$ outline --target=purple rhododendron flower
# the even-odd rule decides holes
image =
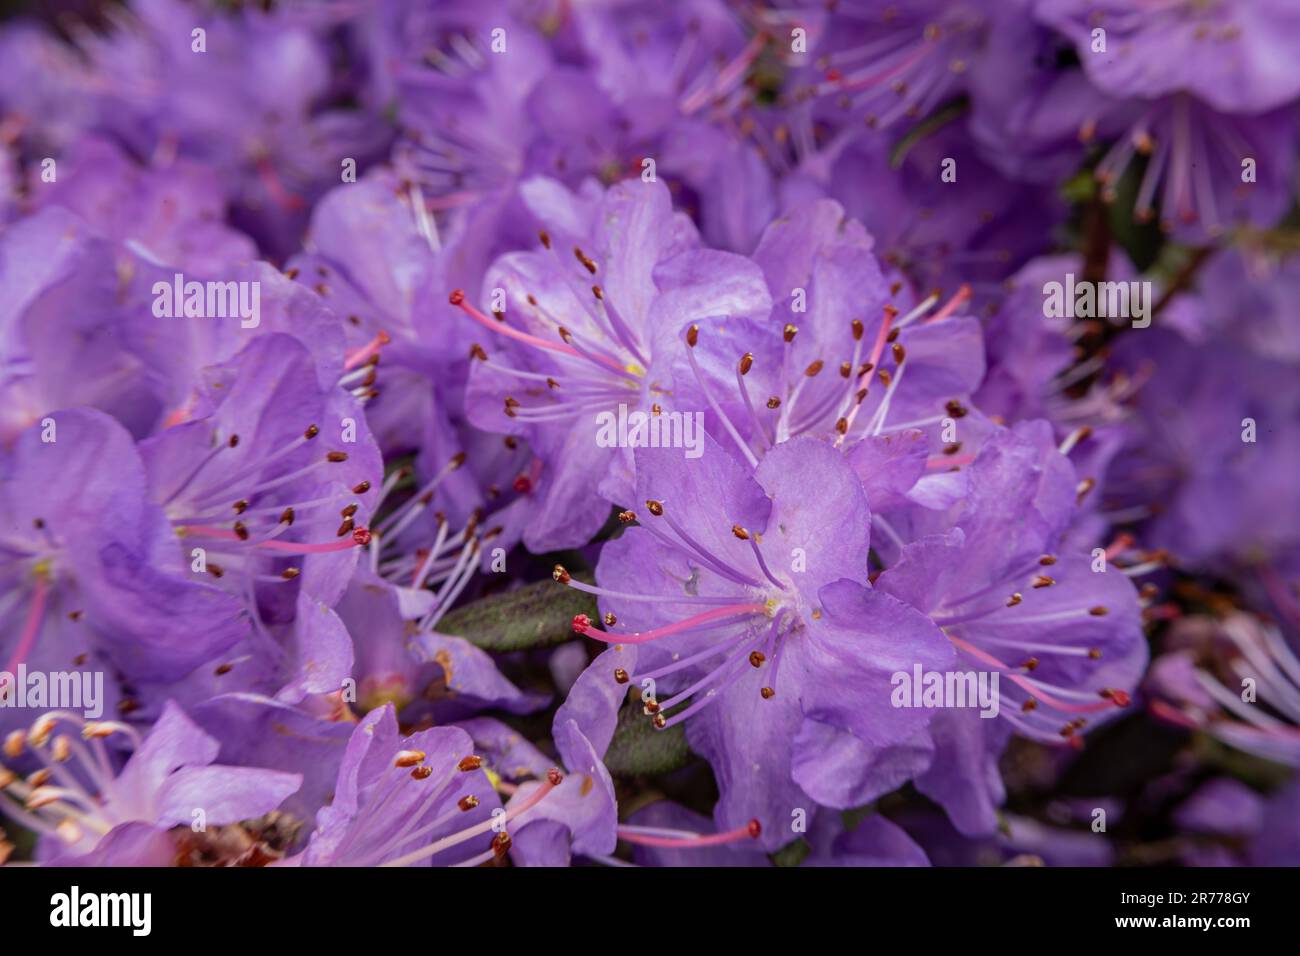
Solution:
[[[3,671],[9,681],[24,664],[34,671],[104,668],[109,662],[132,680],[173,680],[232,648],[242,631],[238,601],[188,572],[162,509],[149,498],[144,462],[123,427],[104,413],[88,410],[55,411],[23,433],[0,465],[10,500],[3,527],[5,610]],[[181,643],[168,640],[171,627],[185,627],[192,639]],[[15,714],[7,709],[2,718],[7,724]]]
[[[926,611],[958,650],[961,664],[992,666],[1006,683],[999,696],[999,721],[987,722],[976,710],[948,711],[936,717],[934,734],[937,750],[929,770],[917,779],[917,788],[945,806],[959,830],[970,833],[991,830],[1003,788],[994,763],[1011,731],[1045,742],[1073,741],[1081,728],[1125,705],[1145,665],[1147,651],[1138,622],[1136,590],[1119,568],[1095,574],[1095,558],[1054,553],[1074,507],[1074,472],[1056,449],[1046,424],[1035,423],[1002,433],[990,440],[972,467],[966,497],[947,532],[924,534],[902,549],[899,561],[880,576],[877,587]]]
[[[20,782],[11,771],[0,765],[0,809],[41,833],[40,856],[49,865],[169,865],[179,854],[182,840],[172,831],[180,826],[185,834],[193,823],[220,825],[258,817],[271,811],[299,788],[302,776],[277,770],[214,764],[221,745],[193,723],[179,707],[169,701],[143,740],[133,728],[115,721],[88,722],[72,714],[52,712],[38,719],[25,735],[20,730],[6,738],[5,755],[11,758],[30,752],[45,768]],[[116,771],[104,740],[121,736],[131,740],[132,754]]]
[[[1300,29],[1295,8],[1283,2],[1232,0],[1210,4],[1182,3],[1151,16],[1137,0],[1036,0],[1034,15],[1063,32],[1078,44],[1080,59],[1093,82],[1112,95],[1154,98],[1176,91],[1190,91],[1220,110],[1237,113],[1257,113],[1285,103],[1300,93],[1300,78],[1288,66],[1287,45]]]
[[[454,728],[436,728],[405,737],[400,736],[391,705],[372,712],[357,724],[340,763],[333,802],[321,810],[303,853],[285,861],[285,865],[340,866],[474,865],[505,853],[511,845],[506,823],[540,801],[562,781],[556,770],[531,798],[513,810],[503,811],[497,824],[498,801],[465,732]],[[481,843],[489,844],[484,851],[475,853]]]
[[[691,0],[655,7],[626,0],[349,0],[280,2],[18,0],[0,9],[0,607],[0,863],[120,866],[818,867],[1292,865],[1300,752],[1300,414],[1297,11],[1280,0]]]
[[[622,629],[601,634],[601,640],[634,646],[636,661],[608,678],[650,687],[646,706],[659,729],[687,721],[692,742],[714,765],[722,793],[716,816],[727,829],[750,819],[784,819],[806,800],[800,769],[814,779],[820,755],[796,744],[822,726],[847,731],[869,746],[882,747],[903,741],[924,727],[928,714],[890,707],[886,690],[892,674],[915,664],[943,671],[953,656],[937,627],[900,602],[864,587],[870,531],[868,504],[850,465],[829,446],[807,437],[783,443],[767,453],[753,476],[714,445],[695,468],[674,453],[637,452],[638,497],[645,502],[646,516],[622,515],[639,524],[604,549],[598,573],[602,612]],[[557,575],[579,589],[588,589],[559,568]],[[779,832],[764,839],[772,850],[782,838]],[[805,491],[814,486],[822,491],[814,500]]]
[[[524,196],[544,227],[541,252],[507,254],[493,266],[483,283],[489,300],[501,289],[501,300],[492,306],[500,321],[485,316],[458,291],[452,300],[501,339],[503,360],[494,358],[496,341],[480,346],[466,398],[471,421],[482,428],[516,433],[526,437],[539,458],[536,511],[523,538],[535,550],[578,544],[597,531],[605,516],[585,504],[597,496],[616,502],[632,492],[632,470],[627,451],[610,450],[582,425],[606,411],[612,419],[631,412],[690,411],[672,400],[677,331],[698,318],[761,315],[768,307],[767,295],[754,264],[737,255],[702,249],[690,221],[673,211],[667,190],[661,186],[618,186],[604,194],[573,195],[549,181],[534,180],[524,185]]]

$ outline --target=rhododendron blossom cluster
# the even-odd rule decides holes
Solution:
[[[0,864],[127,866],[811,866],[1300,864],[1300,337],[1297,181],[1300,15],[1282,0],[1146,3],[1135,0],[693,0],[657,5],[621,0],[367,0],[260,3],[138,0],[19,6],[0,29]]]

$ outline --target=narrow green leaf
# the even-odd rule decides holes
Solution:
[[[946,103],[937,109],[906,132],[903,136],[892,148],[889,160],[891,169],[897,169],[901,167],[907,155],[916,144],[948,124],[960,118],[970,111],[969,99],[962,97]]]
[[[686,765],[689,753],[683,725],[679,724],[665,730],[655,729],[640,703],[628,701],[620,711],[614,735],[605,757],[605,764],[611,773],[622,776],[652,775],[666,773]]]
[[[571,626],[575,615],[586,614],[594,620],[598,615],[596,602],[593,596],[550,580],[542,580],[506,593],[489,596],[450,612],[439,622],[438,629],[441,633],[463,637],[482,649],[493,652],[505,652],[552,646],[576,638]]]
[[[800,865],[811,852],[811,847],[805,839],[800,837],[768,856],[776,867],[795,867]]]

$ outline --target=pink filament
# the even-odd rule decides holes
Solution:
[[[600,355],[585,355],[567,344],[551,342],[516,329],[502,322],[492,320],[465,299],[463,291],[456,289],[450,300],[478,323],[495,332],[539,348],[556,352],[577,358],[592,359],[620,372],[625,370],[615,362]]]
[[[370,534],[367,529],[357,528],[351,535],[332,542],[316,544],[312,543],[272,540],[253,543],[251,547],[291,554],[307,554],[339,552],[358,546],[363,546],[369,542]],[[244,540],[235,532],[228,529],[206,526],[186,526],[186,532],[202,536],[226,540]]]
[[[998,668],[1006,674],[1007,678],[1035,698],[1062,712],[1094,713],[1122,705],[1116,700],[1103,699],[1089,704],[1078,704],[1061,701],[1044,692],[1032,682],[1019,675],[1012,673],[1010,666],[965,641],[949,634],[948,638],[956,646],[985,663]]]
[[[970,464],[976,460],[976,455],[970,453],[969,455],[928,459],[926,463],[927,469],[932,470],[948,467],[958,466]]]
[[[256,166],[258,177],[274,202],[282,208],[289,212],[296,212],[304,208],[305,202],[302,197],[286,189],[280,180],[273,166],[266,158],[257,161]]]
[[[633,844],[647,846],[665,848],[698,848],[728,844],[748,838],[755,838],[759,835],[757,821],[751,821],[747,824],[730,831],[709,835],[683,833],[682,837],[669,837],[637,832],[631,827],[620,827],[617,834],[620,839]]]
[[[583,630],[586,635],[609,644],[642,644],[719,619],[747,613],[758,613],[766,611],[766,605],[759,603],[729,605],[701,613],[653,630],[631,634],[621,634],[591,630]]]
[[[939,322],[948,317],[962,304],[970,299],[972,295],[972,291],[969,285],[963,284],[953,296],[933,315],[924,320],[923,324],[931,324]]]
[[[344,365],[345,371],[350,371],[363,364],[383,346],[389,343],[391,339],[387,332],[380,330],[369,343],[355,350],[346,354]]]
[[[23,629],[18,645],[4,670],[11,673],[27,658],[35,644],[43,621],[48,592],[48,582],[46,574],[38,574],[31,602]]]

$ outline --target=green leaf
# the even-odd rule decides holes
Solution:
[[[771,862],[778,867],[795,867],[800,865],[811,852],[811,847],[805,839],[800,837],[770,855]]]
[[[854,830],[864,820],[876,812],[876,808],[874,803],[870,803],[859,807],[845,810],[840,814],[845,830]]]
[[[1156,260],[1165,239],[1157,216],[1149,222],[1140,222],[1136,216],[1136,201],[1145,165],[1141,163],[1130,163],[1116,185],[1116,198],[1108,206],[1111,230],[1117,243],[1123,248],[1139,272],[1146,272]]]
[[[594,620],[599,616],[594,596],[546,579],[502,594],[486,597],[448,613],[437,626],[441,633],[463,637],[482,649],[493,652],[506,652],[552,646],[575,638],[571,623],[575,615],[586,614]]]
[[[1078,172],[1061,186],[1060,194],[1069,204],[1083,204],[1091,201],[1097,196],[1097,184],[1094,172],[1090,169],[1083,169]]]
[[[962,97],[943,105],[909,130],[905,134],[892,148],[889,161],[892,169],[900,168],[912,148],[923,139],[933,134],[946,125],[960,118],[970,111],[969,99]]]
[[[679,724],[664,730],[656,730],[639,701],[628,701],[620,711],[614,735],[605,757],[605,764],[611,773],[622,776],[655,775],[678,769],[686,764],[689,754],[683,725]]]

